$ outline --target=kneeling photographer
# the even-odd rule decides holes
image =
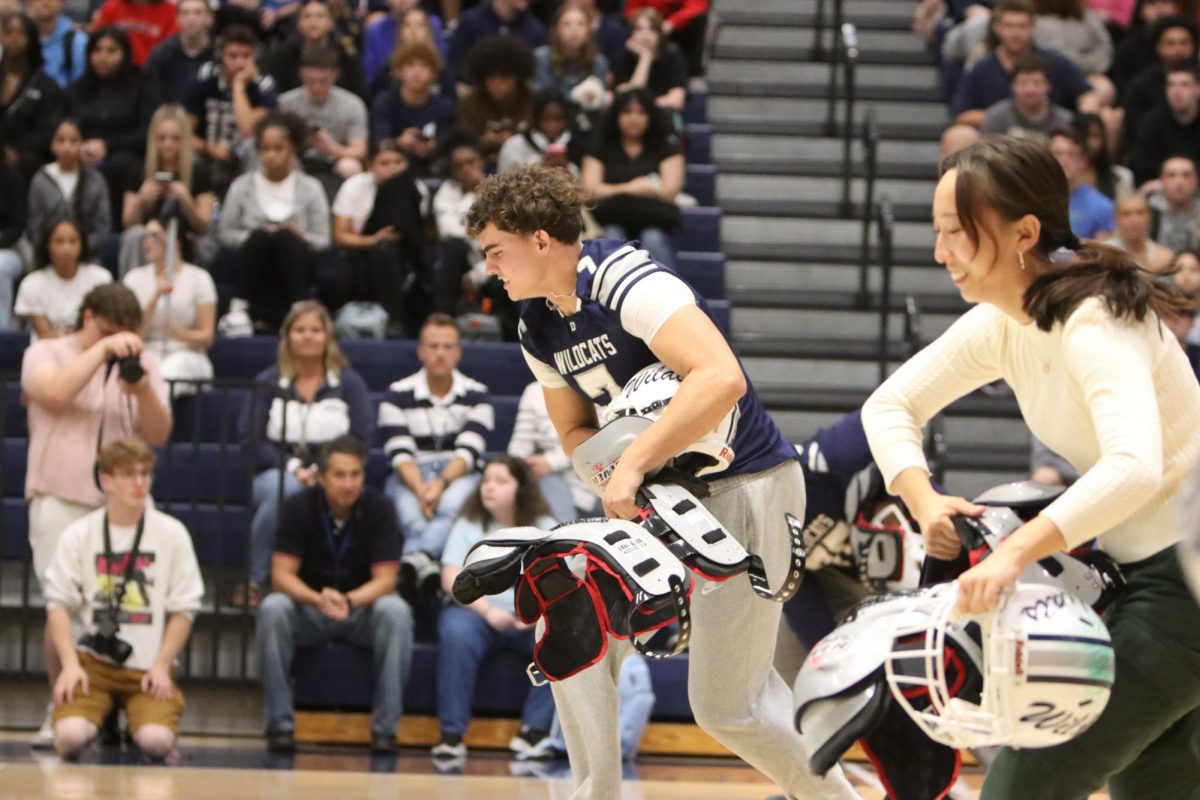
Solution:
[[[105,505],[66,527],[45,576],[47,628],[63,668],[54,687],[54,747],[63,758],[74,758],[97,736],[100,724],[115,705],[123,705],[133,738],[144,755],[155,761],[171,757],[185,701],[174,680],[174,662],[187,640],[203,594],[203,584],[189,533],[180,521],[147,505],[155,456],[145,443],[132,437],[107,444],[98,455],[98,477],[106,498]],[[73,641],[71,615],[81,619],[83,634]]]
[[[169,436],[172,420],[165,387],[156,358],[145,350],[137,333],[142,319],[141,307],[132,291],[120,284],[105,284],[92,289],[81,302],[77,329],[72,335],[35,341],[23,355],[21,382],[23,398],[28,407],[29,444],[24,497],[29,505],[29,536],[35,576],[42,583],[60,537],[67,526],[105,504],[94,470],[98,449],[104,442],[135,435],[153,446],[163,445]],[[51,686],[55,684],[60,666],[48,636],[45,640],[45,655]],[[33,743],[37,746],[50,746],[49,708],[46,721]]]

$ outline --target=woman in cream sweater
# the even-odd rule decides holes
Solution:
[[[1186,589],[1175,547],[1184,530],[1178,502],[1181,485],[1200,452],[1200,390],[1181,348],[1158,319],[1179,309],[1177,297],[1120,250],[1077,238],[1070,232],[1067,183],[1046,149],[1026,141],[997,137],[949,156],[934,196],[935,259],[946,267],[965,300],[978,304],[877,389],[864,408],[863,419],[873,454],[890,490],[901,495],[920,525],[930,557],[953,559],[961,548],[950,518],[983,511],[966,500],[935,493],[921,448],[920,427],[952,401],[1001,377],[1011,385],[1030,430],[1079,469],[1080,480],[959,579],[959,610],[982,613],[1033,561],[1093,540],[1123,566],[1129,583],[1106,617],[1118,662],[1112,695],[1099,721],[1077,738],[1052,748],[1002,752],[990,768],[980,797],[1073,800],[1108,786],[1113,799],[1194,797],[1200,789],[1200,761],[1189,745],[1200,733],[1200,609]]]

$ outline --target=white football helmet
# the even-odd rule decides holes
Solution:
[[[875,509],[870,519],[861,511],[849,533],[854,550],[861,580],[876,592],[917,589],[925,556],[923,539],[900,502],[890,501]]]
[[[683,378],[660,362],[656,362],[639,371],[628,381],[621,394],[606,407],[603,421],[607,424],[621,417],[636,416],[656,421],[679,389]],[[736,403],[715,428],[683,450],[676,458],[694,455],[702,465],[695,473],[701,477],[726,470],[735,458],[732,445],[737,429],[739,411]]]
[[[1020,582],[1004,593],[993,612],[968,619],[955,618],[956,582],[933,587],[898,620],[892,646],[885,659],[886,675],[893,697],[933,740],[957,748],[999,745],[1021,748],[1049,747],[1072,739],[1091,726],[1106,706],[1114,676],[1114,661],[1110,634],[1097,613],[1087,604],[1062,588]],[[947,680],[948,638],[958,638],[969,623],[978,622],[982,633],[983,683],[978,705],[960,696]]]

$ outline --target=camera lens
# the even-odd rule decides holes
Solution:
[[[118,360],[118,374],[121,380],[131,384],[139,382],[143,377],[145,372],[137,356],[127,356]]]

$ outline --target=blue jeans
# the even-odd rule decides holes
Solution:
[[[652,257],[660,263],[673,269],[676,265],[674,245],[671,234],[663,229],[652,227],[642,228],[636,237]],[[627,240],[631,238],[628,231],[623,227],[615,225],[611,225],[603,227],[603,234],[605,238]]]
[[[550,510],[552,516],[559,522],[567,522],[576,519],[580,516],[576,509],[571,488],[564,476],[557,473],[550,473],[539,480],[539,488]]]
[[[255,476],[252,489],[253,499],[253,515],[251,525],[250,563],[249,582],[259,586],[269,586],[271,574],[271,557],[276,535],[280,510],[279,481],[281,470],[268,469]],[[284,500],[298,493],[304,488],[291,473],[284,473]]]
[[[0,331],[8,330],[11,323],[15,292],[15,285],[24,272],[24,263],[18,252],[11,249],[0,249]]]
[[[386,595],[376,600],[371,606],[353,609],[346,620],[338,622],[331,620],[314,607],[298,604],[282,593],[272,593],[264,599],[258,611],[256,634],[268,732],[294,731],[292,691],[290,676],[295,649],[338,640],[372,650],[374,662],[374,679],[372,733],[394,736],[401,715],[403,690],[411,671],[414,623],[411,608],[397,594]]]
[[[476,473],[469,473],[457,479],[445,488],[432,518],[427,519],[421,511],[419,499],[393,471],[385,483],[385,492],[395,505],[404,538],[403,553],[407,555],[416,551],[424,551],[436,559],[440,558],[451,528],[462,506],[475,490],[480,478]],[[447,461],[435,461],[419,465],[422,481],[428,481],[443,470]]]
[[[438,645],[436,685],[438,715],[442,735],[464,735],[471,718],[471,709],[479,667],[486,656],[497,649],[506,648],[531,659],[534,645],[533,630],[496,632],[476,611],[451,604],[442,608],[438,621]],[[554,715],[554,702],[549,685],[530,687],[523,707],[522,724],[534,729],[549,731]]]

